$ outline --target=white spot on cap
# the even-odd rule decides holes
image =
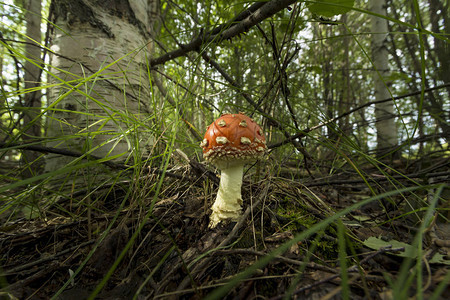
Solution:
[[[223,145],[227,143],[228,143],[228,139],[227,138],[223,136],[218,136],[220,137],[216,137],[216,143],[219,144]]]
[[[249,138],[245,137],[241,137],[241,144],[248,145],[252,144],[251,143],[251,140]]]
[[[225,127],[226,126],[226,122],[222,119],[217,123],[220,127]]]
[[[206,147],[208,145],[208,141],[206,138],[204,139],[203,140],[200,144],[200,147]]]

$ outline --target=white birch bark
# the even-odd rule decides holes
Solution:
[[[379,100],[386,99],[390,97],[388,90],[385,83],[389,74],[389,66],[387,45],[388,27],[387,20],[382,18],[372,16],[372,55],[374,66],[376,70],[373,75],[374,85],[375,100]],[[397,129],[394,114],[394,103],[391,101],[382,103],[376,105],[375,109],[377,136],[377,152],[379,155],[384,153],[391,148],[397,145]],[[386,0],[371,0],[372,12],[382,15],[386,15]]]
[[[56,54],[51,56],[52,76],[49,81],[57,86],[49,90],[49,105],[53,107],[48,113],[47,135],[55,140],[49,145],[81,152],[85,152],[95,147],[100,147],[91,154],[102,157],[124,154],[117,160],[122,161],[129,158],[136,145],[134,138],[138,139],[139,148],[151,147],[152,137],[145,133],[143,128],[137,128],[138,134],[133,134],[134,126],[129,120],[135,118],[143,121],[151,114],[150,86],[146,63],[151,53],[151,39],[152,25],[156,18],[158,0],[101,1],[87,0],[54,0],[55,26],[51,50]],[[46,163],[46,171],[57,170],[74,159],[55,155],[48,155]],[[75,86],[96,72],[100,72],[79,86],[77,90],[71,92],[71,86]],[[61,83],[61,79],[71,84]],[[101,70],[112,63],[107,69]]]

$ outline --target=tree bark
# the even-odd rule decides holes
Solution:
[[[70,149],[103,157],[118,155],[115,161],[122,162],[128,158],[133,151],[141,151],[136,149],[149,148],[153,143],[152,137],[140,128],[135,129],[135,125],[145,121],[152,111],[149,78],[147,63],[152,51],[152,27],[158,12],[158,0],[140,1],[118,0],[103,1],[85,0],[53,0],[51,8],[54,16],[53,21],[55,25],[51,49],[54,53],[51,58],[51,74],[50,83],[55,85],[49,92],[49,112],[47,120],[47,134],[53,140],[48,146]],[[56,155],[47,155],[46,171],[55,171],[68,163],[73,159]],[[142,157],[140,152],[134,157]]]
[[[440,33],[444,36],[448,37],[450,33],[450,4],[448,1],[430,0],[430,21],[433,32]],[[450,66],[450,47],[447,42],[435,37],[434,40],[434,51],[439,62],[439,66],[436,71],[437,72],[437,76],[443,83],[450,83],[450,74],[449,70]],[[450,111],[445,112],[443,102],[435,101],[431,103],[432,111],[446,138],[447,142],[450,142]],[[447,97],[450,97],[450,87],[447,87]]]
[[[41,32],[40,28],[41,22],[41,0],[27,0],[24,5],[26,24],[26,35],[28,39],[25,45],[25,49],[27,60],[24,67],[24,88],[28,92],[24,94],[24,109],[23,123],[24,131],[22,138],[26,144],[34,139],[38,139],[41,135],[41,120],[37,118],[41,111],[41,91],[37,89],[40,84],[40,78],[41,70],[39,66],[42,64],[40,42],[41,44]],[[24,170],[21,176],[27,178],[33,176],[40,169],[42,164],[37,160],[39,153],[31,151],[22,151],[21,162],[24,166]]]
[[[385,99],[390,97],[387,86],[386,81],[389,74],[389,66],[387,44],[388,27],[387,20],[377,17],[372,16],[372,57],[375,70],[373,75],[375,100]],[[383,156],[392,153],[388,156],[393,157],[392,149],[398,144],[397,129],[395,121],[394,106],[392,101],[376,104],[375,111],[377,135],[377,156]],[[386,16],[386,4],[385,0],[371,0],[372,12]]]
[[[445,111],[444,106],[444,101],[434,95],[435,91],[430,91],[426,96],[424,100],[423,107],[434,119],[436,123],[442,130],[444,139],[448,142],[450,139],[450,125],[448,121],[450,118],[448,117],[450,113]],[[418,58],[417,47],[418,41],[415,35],[409,34],[404,34],[403,37],[405,43],[406,53],[408,53],[412,63],[410,64],[412,72],[418,76],[421,74],[421,63]],[[434,83],[430,82],[430,78],[425,78],[425,89],[431,89]],[[413,92],[417,92],[419,90],[413,81],[408,84]],[[435,74],[439,75],[440,70],[427,70],[427,74]],[[400,15],[395,7],[393,9],[394,18],[399,19]],[[394,28],[394,31],[407,31],[407,29],[403,27]],[[443,71],[448,69],[444,61],[440,62]],[[395,59],[395,52],[397,48],[393,39],[393,47],[392,52]],[[402,64],[400,59],[396,59],[397,66],[401,67]],[[411,14],[411,22],[414,22],[415,16]],[[420,98],[417,96],[417,104],[419,107]],[[449,91],[449,87],[445,88]],[[446,84],[445,79],[442,79]],[[423,120],[419,120],[421,123]]]
[[[345,26],[340,26],[339,29],[340,33],[343,37],[343,60],[341,73],[342,79],[341,92],[340,90],[339,95],[338,116],[350,110],[353,105],[356,106],[354,102],[354,98],[352,94],[352,89],[350,77],[350,38],[347,34],[347,30]],[[343,133],[347,136],[351,135],[353,129],[348,116],[338,121],[338,126]],[[347,24],[347,14],[342,14],[341,20],[343,24]]]
[[[433,0],[429,0],[430,14],[430,21],[431,27],[433,32],[442,34],[442,35],[447,37],[450,33],[450,3],[447,1]],[[439,62],[439,67],[437,73],[439,79],[446,83],[450,83],[450,72],[448,71],[450,67],[450,48],[447,42],[435,37],[434,40],[434,51],[436,55]],[[450,86],[446,89],[449,97],[450,97]]]

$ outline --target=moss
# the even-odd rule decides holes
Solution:
[[[295,205],[288,202],[285,205],[281,206],[277,209],[277,215],[281,217],[284,221],[279,231],[291,231],[294,235],[303,231],[309,228],[315,224],[321,221],[315,217],[305,209],[303,208],[301,204]],[[306,248],[310,251],[313,251],[314,257],[319,257],[324,260],[332,260],[337,259],[338,252],[337,241],[332,238],[312,238],[308,244],[300,248]],[[334,225],[332,224],[323,231],[316,233],[316,236],[320,237],[324,234],[335,237],[336,235],[336,230]]]
[[[294,233],[301,232],[310,227],[319,221],[301,207],[290,204],[278,207],[277,215],[289,221],[283,225],[281,229],[283,231],[290,231]]]

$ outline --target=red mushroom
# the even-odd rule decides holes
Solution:
[[[263,132],[259,125],[254,120],[243,114],[224,114],[207,127],[207,131],[200,145],[203,149],[203,156],[205,160],[211,163],[221,170],[221,177],[217,197],[212,207],[212,213],[210,219],[210,227],[213,228],[220,222],[227,219],[235,221],[239,218],[242,208],[241,188],[243,177],[243,166],[246,164],[264,156],[267,151],[266,142]]]

